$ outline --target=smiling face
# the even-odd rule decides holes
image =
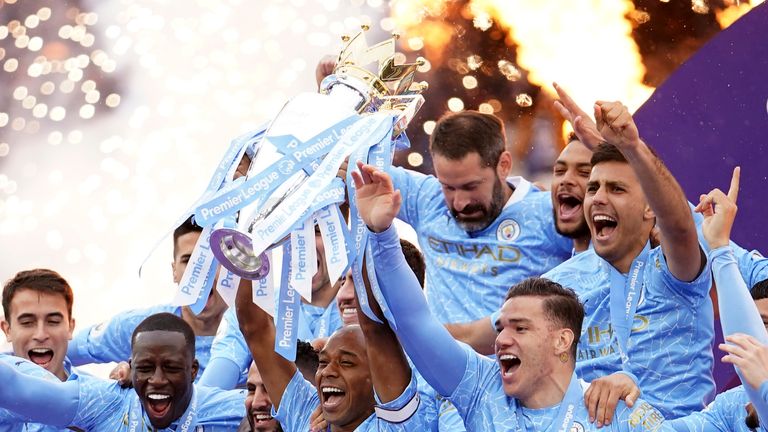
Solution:
[[[272,402],[268,394],[263,381],[255,363],[252,363],[250,367],[247,382],[247,395],[245,401],[246,412],[248,416],[248,420],[251,427],[251,432],[275,432],[279,430],[279,423],[271,416]]]
[[[643,192],[634,171],[628,163],[612,161],[599,163],[593,167],[587,187],[584,203],[585,213],[591,233],[593,246],[597,254],[622,272],[627,272],[633,260],[643,248],[654,225],[654,215],[648,206]]]
[[[466,231],[471,232],[482,230],[487,227],[498,217],[511,193],[505,179],[511,167],[511,157],[507,151],[503,153],[496,167],[490,167],[483,164],[480,155],[475,152],[471,152],[459,160],[450,159],[439,154],[433,155],[433,162],[436,176],[440,182],[446,203],[452,215],[460,226]]]
[[[320,396],[320,401],[324,417],[329,423],[341,427],[349,427],[353,429],[360,424],[373,413],[374,403],[373,390],[365,345],[365,339],[359,326],[354,325],[341,328],[331,336],[323,349],[319,354],[319,365],[315,377]]]
[[[509,299],[502,306],[500,318],[496,324],[498,334],[495,345],[497,358],[500,365],[504,393],[524,402],[534,397],[542,382],[552,375],[559,362],[556,344],[556,330],[550,320],[545,315],[543,307],[544,297],[523,296]]]
[[[590,160],[592,153],[589,149],[577,140],[573,140],[563,149],[554,165],[551,192],[555,225],[558,233],[569,238],[589,238],[590,233],[582,207],[585,195],[586,186],[591,170]]]
[[[45,368],[62,380],[66,379],[67,375],[63,364],[68,346],[68,341],[72,339],[74,320],[69,317],[67,303],[63,296],[55,293],[48,293],[30,289],[20,288],[13,296],[10,303],[10,317],[1,323],[8,342],[12,344],[15,355],[29,360]]]
[[[184,334],[174,331],[155,330],[141,332],[136,335],[133,343],[131,364],[133,385],[153,426],[160,429],[170,426],[172,422],[180,418],[186,410],[190,402],[193,390],[193,382],[198,372],[198,364],[186,343]]]

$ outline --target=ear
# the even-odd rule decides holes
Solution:
[[[11,341],[12,343],[12,339],[9,332],[10,328],[10,323],[9,323],[5,320],[1,320],[0,322],[0,326],[5,334],[6,336],[6,341],[10,343]]]
[[[644,221],[650,220],[654,220],[655,218],[655,214],[648,204],[646,203],[643,213],[643,217]],[[655,221],[654,221],[654,225],[655,225]]]
[[[171,262],[172,268],[173,282],[176,284],[180,283],[181,275],[177,275],[177,271],[176,268],[177,268],[175,260]]]
[[[71,340],[72,340],[75,327],[75,320],[74,318],[70,318],[69,323],[68,339]]]
[[[199,369],[199,363],[197,359],[195,358],[193,361],[192,368],[192,372],[191,376],[192,380],[193,384],[197,376]]]
[[[557,330],[555,338],[555,355],[559,356],[563,353],[570,353],[571,347],[575,338],[572,330],[567,328],[563,328],[558,330]]]
[[[500,156],[496,169],[498,177],[502,179],[506,179],[508,177],[513,165],[512,154],[508,151],[504,151]]]

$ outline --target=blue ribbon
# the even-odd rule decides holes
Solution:
[[[650,248],[649,242],[631,265],[629,273],[626,277],[613,267],[609,265],[610,279],[610,314],[613,337],[617,340],[620,355],[624,366],[628,363],[627,345],[639,300],[641,295]]]
[[[289,361],[295,361],[296,355],[296,347],[298,332],[298,327],[301,314],[300,295],[289,285],[291,268],[290,264],[291,250],[290,244],[288,241],[283,247],[283,254],[281,284],[279,291],[278,304],[276,320],[275,351]]]

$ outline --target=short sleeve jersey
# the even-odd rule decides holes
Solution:
[[[685,417],[669,421],[665,425],[665,429],[684,432],[716,432],[754,432],[745,424],[746,414],[745,406],[750,402],[742,385],[720,394],[702,411],[693,413]],[[756,430],[766,431],[768,428],[762,426]]]
[[[131,355],[131,336],[138,324],[150,315],[165,312],[181,316],[181,307],[169,305],[158,305],[149,308],[132,310],[119,313],[109,320],[82,330],[76,333],[69,345],[67,356],[76,364],[101,363],[127,361]],[[209,361],[211,353],[211,346],[215,336],[196,336],[195,340],[196,356],[200,366],[197,379],[201,377],[203,372]]]
[[[450,398],[463,418],[468,430],[501,432],[538,431],[560,431],[560,425],[553,424],[558,413],[559,405],[542,409],[533,410],[520,407],[522,418],[518,417],[518,400],[505,394],[501,379],[500,368],[497,362],[474,352],[470,347],[463,345],[467,358],[467,368],[461,381]],[[633,408],[628,408],[621,400],[617,405],[613,420],[609,426],[598,429],[595,424],[589,422],[587,408],[583,403],[577,404],[573,414],[574,421],[571,431],[638,431],[647,432],[657,430],[663,421],[663,415],[644,400],[637,400]],[[588,384],[581,381],[582,390],[586,391]]]
[[[714,338],[713,310],[709,292],[712,283],[710,270],[708,265],[693,282],[680,282],[670,272],[660,247],[649,251],[637,307],[627,344],[628,365],[623,368],[636,376],[644,398],[661,411],[666,418],[677,418],[704,408],[714,395],[715,386],[712,374],[713,361],[712,346]],[[622,363],[616,339],[613,335],[610,311],[610,264],[598,256],[593,249],[588,249],[542,276],[575,290],[585,308],[585,317],[578,346],[576,372],[588,381],[622,370]]]
[[[525,179],[516,176],[506,180],[516,188],[498,217],[486,228],[477,232],[466,232],[453,218],[445,201],[440,183],[436,178],[393,166],[390,171],[396,189],[401,191],[403,203],[398,217],[413,227],[418,235],[419,242],[426,261],[426,282],[428,303],[433,314],[441,323],[469,322],[489,315],[500,307],[509,287],[529,277],[538,276],[569,258],[572,252],[572,241],[556,233],[550,193],[538,191]]]

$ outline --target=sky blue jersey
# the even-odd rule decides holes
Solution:
[[[410,384],[399,397],[392,401],[382,404],[377,404],[374,412],[354,430],[357,432],[394,431],[425,431],[430,430],[424,422],[425,418],[419,407],[419,397],[415,375],[413,375]],[[277,411],[273,406],[272,414],[281,424],[285,431],[308,431],[311,413],[316,409],[320,402],[315,386],[302,377],[301,373],[297,370],[285,390]]]
[[[453,218],[447,205],[439,182],[436,178],[393,166],[389,171],[396,189],[402,192],[403,202],[398,217],[413,227],[418,235],[419,242],[426,261],[427,298],[432,312],[442,323],[467,322],[487,316],[499,308],[509,287],[529,277],[538,276],[569,258],[572,252],[572,241],[556,233],[550,193],[536,190],[529,182],[520,177],[512,177],[506,180],[516,188],[501,213],[491,225],[481,231],[468,233]]]
[[[70,342],[68,348],[67,355],[75,366],[93,363],[102,363],[126,361],[131,357],[131,336],[138,324],[150,315],[165,312],[181,316],[181,307],[169,305],[158,305],[149,308],[124,311],[101,323],[78,331]],[[196,379],[201,377],[209,362],[212,342],[215,336],[195,336],[196,358],[201,366]]]
[[[468,430],[502,432],[539,431],[560,431],[561,424],[554,424],[561,404],[541,409],[529,409],[522,407],[516,399],[505,394],[501,379],[500,365],[496,361],[475,353],[469,346],[462,344],[467,360],[466,371],[461,381],[454,391],[450,398],[465,421]],[[573,424],[570,431],[656,431],[664,421],[663,415],[650,404],[642,400],[637,400],[633,408],[628,408],[623,401],[619,401],[611,424],[600,429],[594,424],[589,422],[588,411],[581,397],[572,413]],[[587,383],[580,380],[581,394],[589,387]]]
[[[226,311],[211,347],[211,369],[201,378],[201,383],[222,388],[232,388],[239,381],[243,383],[252,359],[250,352],[239,326],[235,310],[231,309]],[[342,326],[342,320],[335,301],[332,301],[327,307],[323,308],[307,304],[302,302],[299,323],[298,339],[308,341],[323,337],[328,337]]]
[[[713,402],[702,411],[693,413],[685,417],[665,422],[665,429],[680,432],[753,432],[745,423],[746,413],[745,407],[750,401],[743,387],[739,386],[718,395]],[[762,424],[758,430],[763,431],[768,431]]]
[[[118,432],[130,430],[129,419],[134,419],[139,426],[136,431],[152,430],[135,391],[131,389],[123,389],[114,381],[82,375],[65,382],[43,378],[29,368],[9,365],[6,359],[0,362],[0,379],[5,384],[0,390],[0,407],[14,413],[17,420],[41,422],[60,428],[71,426],[91,432]],[[229,391],[205,387],[196,387],[196,417],[197,431],[223,431],[236,429],[245,414],[245,390]],[[176,423],[162,431],[176,431]]]
[[[589,381],[623,369],[636,377],[645,398],[668,418],[675,418],[703,409],[714,396],[715,388],[712,372],[713,363],[712,346],[714,338],[713,311],[709,293],[712,282],[709,266],[692,282],[680,282],[670,272],[660,247],[649,251],[636,311],[627,344],[628,363],[623,368],[617,340],[614,335],[610,312],[611,266],[591,249],[577,255],[543,276],[575,290],[585,308],[585,317],[578,346],[576,371],[580,376]],[[623,285],[618,292],[624,293]]]

